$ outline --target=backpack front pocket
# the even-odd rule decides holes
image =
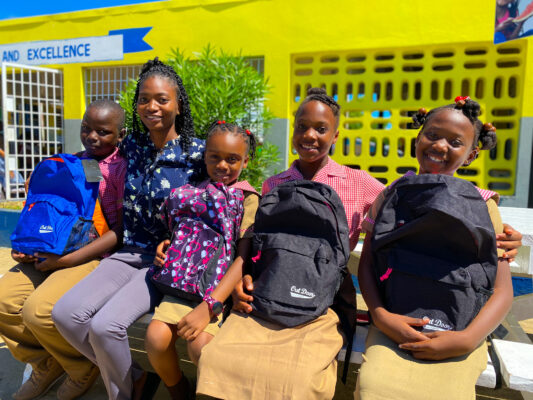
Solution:
[[[27,205],[21,214],[19,222],[14,232],[11,237],[13,248],[27,254],[32,254],[37,251],[51,253],[60,255],[64,254],[65,245],[71,233],[72,227],[78,219],[77,210],[74,204],[58,196],[44,195],[39,196],[35,195],[33,203]]]
[[[477,314],[484,299],[479,298],[483,294],[475,289],[468,268],[473,267],[467,265],[461,266],[449,261],[406,250],[392,249],[388,255],[388,265],[391,270],[386,278],[380,281],[387,309],[392,312],[417,318],[429,317],[430,322],[424,329],[429,330],[463,330]]]
[[[254,239],[254,255],[253,262],[254,279],[253,304],[257,310],[270,315],[271,319],[276,320],[276,315],[281,316],[277,321],[289,326],[294,326],[313,319],[324,313],[333,302],[334,296],[339,286],[341,277],[341,269],[332,261],[332,251],[328,242],[323,239],[281,233],[257,235]]]
[[[203,296],[212,292],[225,273],[228,266],[219,265],[225,244],[223,237],[201,221],[185,217],[182,217],[171,239],[171,243],[167,251],[165,262],[163,267],[154,273],[152,280],[162,292],[195,300],[200,301]]]

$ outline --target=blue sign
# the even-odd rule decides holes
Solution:
[[[150,50],[154,47],[151,46],[143,40],[145,35],[153,28],[151,27],[144,27],[142,28],[132,28],[128,29],[116,30],[109,31],[109,35],[122,35],[123,39],[123,53],[132,53],[145,51]]]

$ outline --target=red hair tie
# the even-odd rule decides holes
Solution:
[[[217,123],[219,125],[224,124],[227,122],[224,120],[218,120]]]
[[[251,134],[250,130],[246,129],[245,131],[248,136],[252,135]]]
[[[455,98],[455,102],[459,107],[463,107],[468,99],[469,101],[470,99],[470,97],[468,96],[458,96]]]

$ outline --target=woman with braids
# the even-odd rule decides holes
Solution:
[[[479,376],[486,367],[487,357],[486,338],[504,318],[512,304],[513,291],[508,261],[502,257],[503,251],[499,250],[499,257],[493,293],[474,319],[462,330],[455,331],[448,325],[433,326],[429,318],[413,318],[388,311],[378,288],[371,251],[373,226],[386,194],[388,187],[376,200],[363,222],[363,228],[367,233],[359,267],[359,280],[362,293],[372,317],[372,324],[369,333],[356,388],[355,399],[471,399],[475,398],[475,385]],[[495,128],[490,124],[483,124],[478,118],[480,107],[478,103],[467,97],[457,97],[456,103],[433,109],[429,113],[423,108],[413,118],[416,124],[422,127],[416,140],[416,156],[419,163],[419,174],[440,174],[452,176],[459,168],[470,165],[477,157],[480,150],[489,150],[496,145]],[[496,233],[502,233],[503,227],[497,206],[499,194],[487,190],[477,189],[485,201]],[[431,300],[411,289],[403,294],[406,298],[420,298],[419,306],[423,310],[433,308]],[[453,242],[442,241],[434,246],[453,247]],[[417,265],[417,267],[427,269],[429,265]],[[396,299],[401,299],[402,293],[396,293]],[[454,290],[454,285],[441,289]],[[385,281],[389,277],[383,275],[380,279]]]
[[[140,398],[147,374],[133,366],[126,329],[136,320],[159,304],[161,296],[146,277],[148,266],[153,261],[157,245],[166,237],[167,231],[158,210],[171,188],[202,179],[204,142],[194,137],[194,132],[187,94],[180,78],[173,69],[156,58],[147,62],[140,73],[133,104],[133,132],[121,142],[120,149],[127,162],[124,195],[124,247],[101,262],[97,269],[69,291],[54,307],[53,318],[63,336],[78,350],[98,366],[110,399],[131,399],[134,385],[136,389],[133,398]]]
[[[256,142],[253,133],[234,124],[223,121],[216,121],[209,127],[206,139],[205,162],[209,179],[199,185],[200,189],[210,183],[219,182],[228,187],[240,190],[237,194],[242,199],[242,214],[236,217],[235,230],[236,251],[234,260],[210,295],[205,295],[201,304],[194,303],[180,297],[165,295],[161,303],[156,309],[146,334],[145,345],[150,362],[165,384],[173,400],[190,399],[190,388],[187,380],[180,370],[175,344],[178,337],[185,338],[190,359],[197,365],[203,347],[212,340],[219,330],[220,316],[222,305],[230,295],[237,282],[242,278],[244,265],[250,253],[254,221],[259,202],[259,195],[247,181],[237,181],[240,174],[254,155]],[[158,245],[154,265],[163,266],[166,251],[171,240],[165,240]],[[216,205],[208,203],[206,209],[214,214],[218,213]],[[207,246],[200,246],[202,252]]]

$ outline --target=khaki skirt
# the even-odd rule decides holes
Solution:
[[[231,314],[213,340],[203,348],[199,363],[198,372],[197,393],[205,394],[216,398],[242,400],[278,399],[291,400],[333,399],[337,376],[337,364],[336,357],[342,346],[343,341],[339,328],[339,318],[330,308],[327,313],[310,323],[293,328],[283,328],[255,317],[236,313]]]
[[[391,340],[372,324],[367,338],[366,349],[358,378],[354,399],[359,400],[386,400],[395,399],[418,400],[475,400],[475,385],[479,376],[486,369],[487,359],[487,346],[484,342],[468,355],[440,361],[425,361],[416,359],[406,352],[401,350],[396,343]]]

